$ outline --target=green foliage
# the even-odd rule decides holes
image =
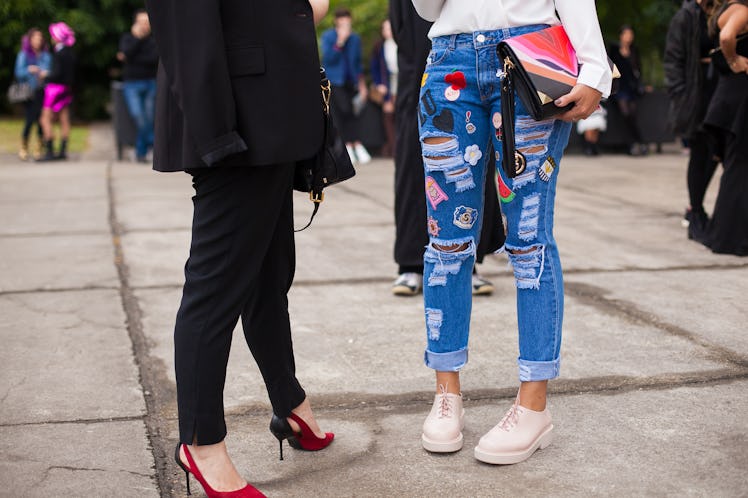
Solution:
[[[662,65],[662,55],[664,51],[665,37],[670,20],[680,5],[680,1],[675,0],[630,0],[623,2],[616,0],[598,0],[597,5],[598,13],[605,38],[607,42],[617,42],[620,27],[625,24],[633,26],[635,34],[635,42],[640,52],[642,60],[642,72],[645,83],[656,86],[661,86],[665,80]]]
[[[74,112],[76,117],[82,119],[92,119],[106,117],[105,109],[111,75],[119,66],[115,58],[120,34],[130,29],[133,12],[144,5],[142,0],[1,0],[0,5],[0,19],[5,20],[0,25],[0,89],[6,89],[12,79],[13,68],[22,37],[31,26],[41,28],[48,40],[47,26],[52,22],[65,21],[75,30],[77,39],[75,49],[77,59]]]
[[[33,25],[45,30],[49,23],[62,20],[71,25],[77,34],[76,52],[77,57],[76,99],[74,113],[80,119],[104,118],[110,80],[120,67],[115,58],[119,36],[130,28],[133,11],[143,6],[143,0],[1,0],[0,5],[0,73],[0,111],[4,103],[4,91],[10,83],[16,54],[20,47],[21,36]],[[669,21],[679,4],[679,0],[598,0],[597,7],[606,41],[616,41],[618,30],[622,24],[632,24],[636,33],[636,42],[642,55],[644,79],[647,84],[660,85],[663,80],[661,58],[663,52],[665,35]],[[320,33],[332,25],[334,9],[346,6],[353,14],[354,30],[361,35],[363,43],[364,68],[367,69],[372,47],[379,37],[381,23],[387,16],[388,0],[331,0],[330,12],[319,28]]]

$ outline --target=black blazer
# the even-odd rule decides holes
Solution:
[[[308,0],[147,0],[146,4],[161,60],[159,65],[154,150],[154,170],[173,171],[211,166],[250,166],[285,163],[312,157],[321,146],[323,130],[318,53],[312,10]]]

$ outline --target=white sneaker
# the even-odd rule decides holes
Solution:
[[[357,158],[359,163],[363,164],[367,164],[371,161],[371,157],[367,150],[361,143],[355,144],[355,154]]]
[[[346,149],[352,163],[355,164],[359,161],[358,160],[355,152],[353,146],[349,145],[346,145]]]
[[[400,275],[393,284],[392,288],[392,292],[394,295],[405,296],[411,296],[416,295],[421,291],[422,287],[423,276],[420,273],[408,272]]]
[[[552,433],[553,427],[550,414],[547,408],[541,412],[531,410],[519,405],[519,394],[513,406],[499,423],[480,439],[479,444],[475,447],[474,456],[480,461],[491,464],[513,464],[521,462],[528,458],[538,449],[545,449],[552,441]]]
[[[445,386],[439,385],[440,392],[436,394],[431,411],[423,424],[422,445],[427,451],[440,453],[455,452],[461,449],[463,445],[463,435],[461,431],[464,427],[464,411],[461,395],[447,393]]]
[[[493,284],[489,281],[481,277],[477,274],[472,274],[472,295],[491,295],[495,289]]]

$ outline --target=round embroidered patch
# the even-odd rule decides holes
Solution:
[[[453,224],[462,229],[471,229],[475,223],[478,217],[478,213],[476,209],[464,206],[460,206],[455,209],[454,215]]]
[[[441,229],[439,226],[438,220],[430,216],[429,216],[427,221],[428,233],[433,237],[438,237],[439,233],[440,233]]]

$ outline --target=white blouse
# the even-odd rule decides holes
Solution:
[[[429,33],[431,39],[440,36],[538,24],[558,25],[562,23],[576,52],[581,66],[578,82],[599,90],[606,98],[610,93],[612,77],[600,28],[594,0],[411,0],[420,16],[429,21],[435,21]]]

